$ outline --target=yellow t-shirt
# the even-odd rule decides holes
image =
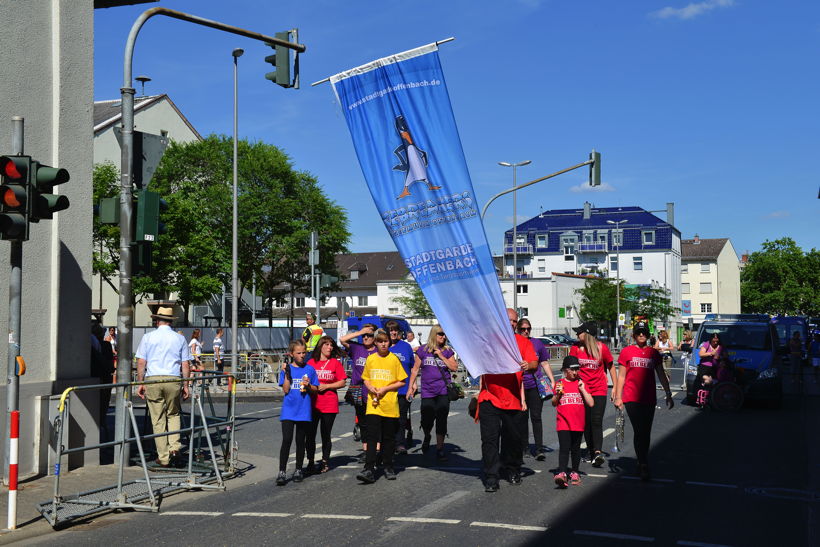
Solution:
[[[361,379],[368,381],[374,387],[383,387],[398,381],[406,380],[407,375],[397,356],[390,352],[386,357],[382,357],[377,353],[373,353],[367,358]],[[379,400],[378,406],[373,406],[373,393],[368,395],[366,414],[373,414],[391,418],[399,418],[398,393],[394,390],[386,393]]]

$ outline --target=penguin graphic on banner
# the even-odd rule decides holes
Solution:
[[[404,187],[402,192],[396,199],[400,199],[411,195],[409,188],[412,183],[419,182],[423,182],[427,184],[429,190],[440,190],[441,186],[434,185],[429,181],[427,172],[428,160],[426,152],[418,148],[414,142],[411,134],[404,117],[400,115],[395,118],[395,125],[401,141],[401,144],[394,150],[394,154],[398,157],[400,163],[392,168],[395,170],[406,172]]]

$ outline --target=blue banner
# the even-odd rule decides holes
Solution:
[[[346,119],[361,168],[380,215],[410,272],[420,287],[453,346],[472,375],[516,372],[521,358],[507,316],[504,302],[461,145],[441,67],[437,47],[433,44],[378,60],[336,75],[330,79]]]

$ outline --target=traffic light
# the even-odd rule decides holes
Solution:
[[[265,74],[265,78],[272,81],[278,85],[287,88],[293,87],[291,76],[290,49],[280,45],[275,45],[267,44],[273,48],[275,53],[265,57],[265,62],[274,66],[275,70]],[[290,42],[291,31],[275,32],[275,38]]]
[[[168,208],[167,202],[161,198],[158,193],[145,190],[140,190],[137,194],[137,208],[136,223],[134,239],[135,242],[149,242],[156,241],[157,236],[166,232],[165,226],[160,220],[160,214]]]
[[[71,178],[66,169],[52,167],[32,161],[29,178],[30,184],[30,198],[31,204],[29,218],[29,222],[38,222],[42,219],[53,219],[53,213],[69,208],[70,203],[68,197],[64,195],[51,194],[53,187],[66,182]]]
[[[152,261],[153,242],[150,241],[132,242],[131,249],[132,275],[143,275],[147,276],[151,274],[153,259]]]
[[[0,156],[0,239],[7,240],[27,241],[29,233],[28,225],[29,215],[30,191],[28,175],[31,167],[31,158],[27,156]]]
[[[588,158],[593,162],[590,164],[589,181],[589,185],[594,187],[596,186],[600,186],[601,182],[601,154],[593,149]]]

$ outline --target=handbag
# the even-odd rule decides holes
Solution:
[[[476,416],[478,408],[478,400],[476,396],[472,397],[469,403],[468,404],[468,415],[474,419],[476,418]]]
[[[447,390],[447,394],[450,401],[456,401],[460,399],[465,397],[463,388],[459,385],[453,382],[441,367],[438,367],[441,373],[445,383]]]
[[[364,406],[363,390],[363,386],[359,385],[352,385],[348,387],[348,388],[344,398],[345,402],[354,406]]]
[[[543,400],[550,398],[553,394],[553,390],[546,375],[542,373],[540,374],[535,374],[536,386],[538,390],[540,398]]]

